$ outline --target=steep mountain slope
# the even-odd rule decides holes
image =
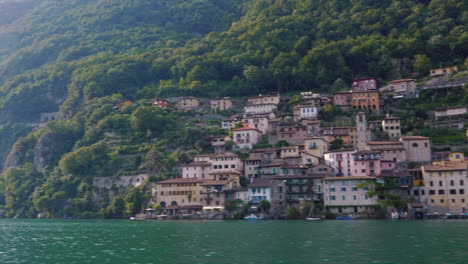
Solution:
[[[178,162],[185,161],[193,149],[206,150],[201,137],[211,133],[221,133],[214,127],[201,128],[190,113],[172,112],[147,107],[143,104],[155,96],[201,95],[208,96],[228,95],[235,96],[267,91],[317,90],[330,91],[342,88],[343,83],[360,76],[373,76],[382,81],[390,78],[405,77],[418,70],[423,73],[432,66],[457,64],[462,66],[468,54],[468,13],[464,0],[407,0],[403,1],[341,0],[162,0],[155,1],[129,0],[39,0],[0,26],[0,43],[7,43],[1,54],[5,59],[0,62],[0,119],[4,124],[0,129],[0,155],[9,169],[0,177],[0,187],[4,196],[0,202],[8,216],[31,217],[42,211],[54,216],[100,211],[103,215],[113,201],[97,205],[92,203],[92,181],[94,176],[115,175],[140,170],[150,171],[155,178],[173,176]],[[23,124],[37,121],[40,113],[60,111],[60,120],[33,131]],[[113,111],[114,103],[123,98],[138,101],[139,107],[129,107],[120,112]],[[132,204],[136,192],[129,192],[126,202]]]

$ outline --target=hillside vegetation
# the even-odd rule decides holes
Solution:
[[[369,76],[377,77],[380,81],[409,76],[415,71],[425,75],[431,67],[458,64],[462,67],[468,54],[468,13],[465,1],[447,0],[418,1],[364,0],[169,0],[148,1],[138,0],[76,0],[70,1],[42,0],[33,8],[24,9],[0,27],[0,39],[2,60],[0,64],[0,120],[5,123],[0,129],[3,137],[0,152],[9,168],[2,174],[0,204],[8,217],[31,217],[44,210],[53,216],[78,215],[88,212],[112,215],[113,200],[97,205],[92,203],[92,179],[96,176],[110,176],[138,170],[148,171],[157,179],[176,175],[177,164],[186,161],[193,152],[206,150],[201,137],[217,132],[216,121],[201,129],[194,113],[170,112],[145,106],[145,102],[156,96],[194,95],[211,97],[224,95],[241,96],[270,91],[290,91],[309,90],[331,92],[342,88],[354,78]],[[23,123],[38,121],[40,113],[60,111],[60,120],[31,132]],[[133,209],[144,193],[130,190],[123,196],[128,210]],[[133,100],[139,104],[117,112],[112,107],[122,98]]]

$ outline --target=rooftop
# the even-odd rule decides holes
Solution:
[[[200,166],[204,167],[211,166],[211,163],[206,161],[195,161],[193,162],[192,162],[188,164],[183,165],[183,167],[196,167]]]
[[[341,177],[327,177],[323,179],[327,181],[348,180],[373,180],[377,179],[375,177],[365,176],[345,176]]]
[[[258,129],[249,127],[250,126],[243,126],[245,127],[235,129],[232,131],[242,131],[253,130],[261,133]]]
[[[169,184],[186,183],[202,183],[207,181],[206,179],[188,178],[173,178],[175,179],[170,179],[158,182],[156,183],[159,184]]]
[[[270,178],[255,178],[251,184],[249,184],[249,188],[267,187],[271,187],[272,185],[272,179]]]
[[[417,81],[414,79],[397,79],[399,80],[394,80],[387,83],[389,84],[403,82],[413,81]]]
[[[467,170],[468,164],[463,162],[451,162],[445,161],[438,165],[423,165],[424,172],[425,171],[454,171]]]
[[[366,143],[369,145],[400,145],[404,144],[400,141],[371,141]]]
[[[419,136],[404,136],[400,138],[403,140],[429,140],[429,137]]]
[[[332,153],[347,152],[351,152],[356,150],[353,148],[340,148],[342,149],[330,150],[327,152],[324,153]]]

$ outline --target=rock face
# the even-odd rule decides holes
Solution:
[[[45,167],[45,166],[51,162],[54,157],[54,146],[57,144],[54,140],[54,134],[50,133],[46,133],[40,137],[38,141],[34,150],[34,162],[33,162],[35,170],[39,171]]]
[[[4,163],[3,168],[4,171],[9,168],[12,167],[16,167],[18,164],[18,158],[17,153],[18,151],[17,144],[14,144]]]

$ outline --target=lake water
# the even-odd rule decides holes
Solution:
[[[384,220],[330,221],[311,222],[301,221],[266,221],[172,222],[150,221],[76,220],[8,220],[0,220],[0,263],[66,263],[174,263],[178,264],[189,263],[241,263],[246,264],[269,263],[416,263],[468,263],[468,220],[388,221]]]

